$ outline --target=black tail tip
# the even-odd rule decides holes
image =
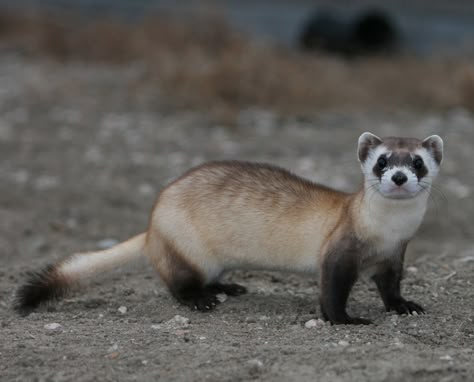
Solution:
[[[66,290],[66,285],[65,281],[59,274],[55,265],[49,265],[39,271],[29,273],[26,281],[23,285],[19,287],[16,293],[14,303],[14,310],[23,316],[26,316],[39,307],[42,303],[59,298]]]

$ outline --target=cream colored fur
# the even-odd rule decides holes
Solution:
[[[57,272],[69,281],[77,281],[114,268],[131,261],[141,256],[143,247],[145,243],[145,234],[143,233],[134,237],[111,248],[100,251],[88,252],[75,254],[69,257],[57,266]]]
[[[342,204],[334,207],[333,197],[322,193],[314,199],[294,208],[298,210],[288,213],[286,204],[270,206],[259,200],[261,196],[253,195],[234,197],[223,194],[206,195],[206,170],[202,170],[202,178],[192,175],[168,188],[162,194],[152,217],[150,235],[160,235],[171,241],[182,256],[211,280],[225,271],[239,268],[313,272],[317,270],[318,256],[325,239],[337,223],[340,216]],[[152,257],[163,255],[152,248],[147,248],[147,254]]]

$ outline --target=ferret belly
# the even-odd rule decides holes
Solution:
[[[316,272],[322,239],[319,234],[301,225],[289,227],[282,223],[268,222],[263,219],[255,219],[237,222],[233,221],[229,224],[222,224],[213,226],[216,235],[208,242],[213,255],[226,270],[237,269],[260,269],[297,272]]]
[[[216,274],[235,269],[263,269],[296,272],[317,272],[320,252],[329,227],[323,219],[318,219],[317,214],[312,214],[311,218],[289,219],[275,213],[265,213],[251,208],[238,210],[228,209],[213,210],[203,209],[193,214],[185,209],[167,206],[157,208],[154,222],[161,235],[172,243],[185,258],[207,274]]]

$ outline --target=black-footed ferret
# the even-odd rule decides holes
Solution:
[[[422,306],[401,297],[400,287],[405,249],[418,228],[425,213],[431,185],[438,172],[443,154],[443,140],[435,134],[423,140],[392,137],[381,139],[370,133],[363,133],[358,140],[358,156],[364,175],[364,185],[359,192],[351,194],[336,191],[301,178],[283,169],[271,165],[233,161],[210,162],[190,170],[162,190],[153,209],[147,231],[109,249],[93,252],[75,254],[38,272],[31,273],[26,283],[17,290],[15,308],[25,315],[45,301],[59,297],[76,282],[144,255],[149,258],[174,297],[180,302],[202,311],[212,310],[218,303],[217,294],[223,292],[232,296],[245,293],[246,289],[240,285],[219,283],[222,273],[237,269],[260,269],[320,273],[320,304],[323,317],[334,324],[369,324],[369,320],[349,316],[346,311],[346,303],[351,289],[361,271],[369,271],[377,286],[387,310],[393,310],[400,314],[424,313]]]

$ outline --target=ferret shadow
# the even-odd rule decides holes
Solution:
[[[305,296],[299,295],[297,296],[288,294],[278,293],[261,294],[250,291],[248,294],[234,298],[230,298],[222,304],[217,309],[231,312],[238,309],[242,313],[248,316],[259,315],[257,316],[300,315],[320,315],[317,296]]]

